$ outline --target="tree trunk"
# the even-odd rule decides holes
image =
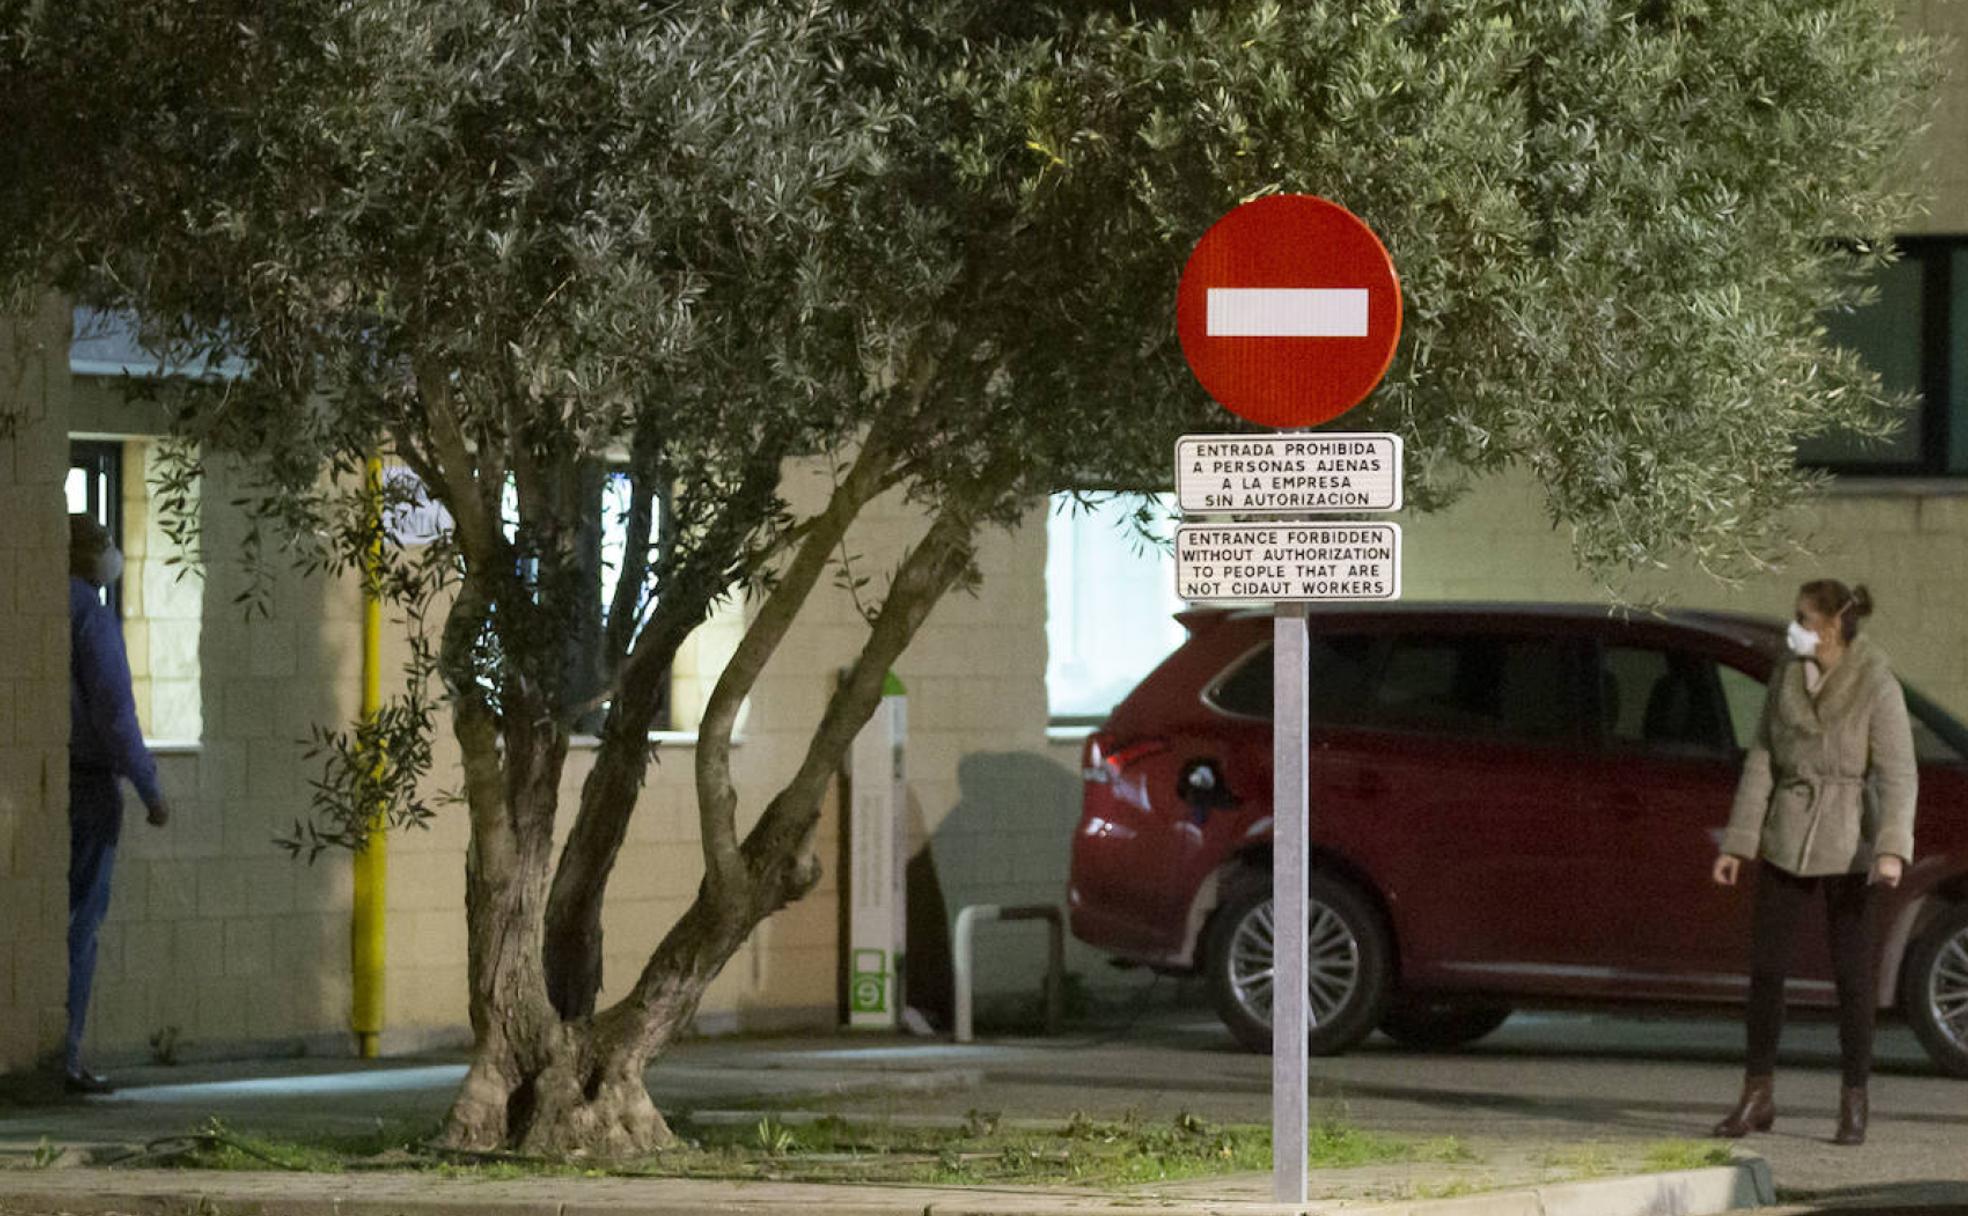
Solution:
[[[704,806],[707,874],[695,901],[663,939],[625,999],[604,1012],[565,1019],[550,997],[546,965],[548,898],[555,800],[568,737],[519,706],[507,705],[502,751],[492,715],[482,707],[460,701],[454,721],[465,755],[467,797],[474,818],[467,891],[476,1054],[452,1111],[444,1139],[453,1146],[553,1156],[622,1159],[645,1155],[671,1142],[672,1134],[647,1092],[643,1071],[692,1021],[705,991],[762,920],[809,892],[821,873],[811,843],[826,783],[878,701],[882,677],[971,559],[971,520],[947,508],[902,563],[861,651],[818,726],[799,771],[771,802],[746,840],[711,851],[718,816]]]
[[[552,858],[552,823],[567,743],[565,732],[550,728],[509,728],[502,756],[496,744],[491,715],[481,707],[460,704],[454,723],[465,754],[466,786],[474,825],[467,865],[467,907],[474,1056],[441,1138],[450,1147],[487,1151],[508,1149],[537,1155],[621,1158],[645,1155],[673,1140],[642,1082],[646,1054],[597,1031],[589,1020],[562,1022],[548,998],[543,963],[545,913]]]

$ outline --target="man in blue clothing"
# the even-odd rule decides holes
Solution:
[[[101,600],[100,591],[119,579],[124,561],[104,528],[86,515],[70,516],[70,569],[71,671],[69,927],[68,1022],[65,1049],[65,1086],[73,1093],[109,1093],[108,1081],[82,1067],[80,1053],[97,954],[98,933],[108,908],[115,850],[120,836],[122,809],[118,777],[130,779],[148,810],[148,822],[162,828],[170,812],[136,719],[131,680],[119,619]]]

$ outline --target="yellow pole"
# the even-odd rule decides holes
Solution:
[[[384,970],[386,937],[387,835],[379,813],[371,823],[363,849],[354,856],[351,938],[352,988],[352,1026],[361,1058],[377,1058],[384,1015]],[[380,636],[381,632],[381,604],[379,592],[381,540],[379,530],[370,545],[363,571],[363,682],[361,712],[364,722],[373,721],[381,706]],[[366,465],[366,487],[371,509],[381,515],[382,501],[380,460],[371,456]]]

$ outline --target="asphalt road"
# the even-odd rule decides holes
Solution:
[[[1345,1057],[1314,1060],[1313,1117],[1330,1112],[1376,1130],[1432,1137],[1451,1135],[1474,1141],[1585,1143],[1703,1137],[1739,1092],[1742,1030],[1735,1020],[1635,1020],[1576,1015],[1519,1014],[1482,1042],[1452,1053],[1414,1053],[1378,1037]],[[1831,1146],[1839,1083],[1835,1030],[1827,1024],[1790,1025],[1777,1081],[1779,1117],[1772,1133],[1751,1137],[1746,1146],[1770,1160],[1781,1195],[1806,1210],[1944,1205],[1968,1213],[1968,1082],[1939,1075],[1904,1026],[1881,1025],[1870,1143],[1855,1149]],[[1185,1110],[1213,1120],[1266,1121],[1269,1117],[1269,1058],[1242,1052],[1207,1012],[1149,1010],[1127,1025],[1054,1039],[1001,1040],[970,1052],[942,1049],[985,1070],[978,1089],[910,1097],[910,1110],[961,1114],[974,1108],[1008,1112],[1165,1118]],[[882,1098],[841,1099],[842,1109],[878,1109]]]

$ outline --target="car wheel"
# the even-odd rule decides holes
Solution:
[[[1956,905],[1931,924],[1909,953],[1902,983],[1902,1006],[1907,1018],[1930,1057],[1945,1073],[1968,1078],[1968,904]]]
[[[1309,1054],[1326,1055],[1342,1053],[1364,1039],[1381,1019],[1391,988],[1393,964],[1390,937],[1378,913],[1368,899],[1347,883],[1315,875],[1309,886],[1308,937]],[[1274,912],[1270,885],[1260,881],[1241,887],[1216,911],[1204,949],[1211,998],[1219,1015],[1243,1047],[1268,1054],[1272,1046],[1271,1019],[1274,954]]]
[[[1444,1050],[1462,1046],[1480,1039],[1500,1027],[1513,1012],[1509,1006],[1470,1001],[1424,1000],[1396,1001],[1378,1025],[1381,1032],[1403,1046],[1419,1050]]]

